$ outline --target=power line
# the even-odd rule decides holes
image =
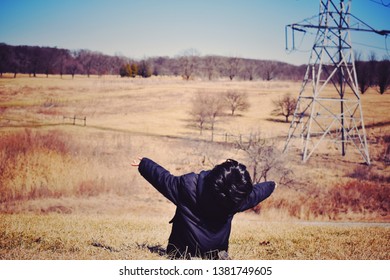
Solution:
[[[358,45],[371,48],[381,50],[388,51],[388,49],[384,47],[381,47],[367,44],[353,41],[352,43],[356,45]]]
[[[390,2],[388,3],[384,3],[384,1],[383,0],[379,1],[375,0],[369,0],[372,2],[383,6],[387,8],[390,8]]]
[[[305,36],[309,29],[324,30],[324,29],[336,32],[347,31],[357,31],[371,33],[375,33],[382,36],[386,36],[385,41],[386,50],[388,53],[386,37],[390,34],[390,30],[378,30],[374,28],[362,20],[358,18],[352,14],[348,11],[345,12],[345,17],[349,17],[354,19],[357,22],[353,24],[348,23],[346,26],[342,25],[337,25],[331,26],[328,24],[323,25],[319,20],[323,15],[322,11],[315,15],[307,18],[297,23],[290,24],[285,27],[286,46],[286,50],[290,49],[289,48],[288,43],[288,28],[292,29],[291,30],[291,35],[292,51],[296,50],[295,43],[295,32],[302,32]],[[317,19],[318,24],[310,22],[315,19]],[[333,19],[333,13],[335,12],[330,12],[329,14]],[[385,6],[390,6],[390,4],[385,4],[381,1]],[[380,3],[375,0],[371,0],[378,4]],[[301,40],[300,45],[303,44]]]

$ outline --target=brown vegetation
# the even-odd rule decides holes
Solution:
[[[131,158],[146,156],[154,159],[176,175],[208,169],[227,158],[234,158],[246,164],[250,170],[257,170],[257,179],[277,180],[280,185],[272,196],[250,212],[239,214],[233,228],[231,243],[231,253],[235,259],[258,258],[280,259],[359,258],[389,258],[388,254],[378,248],[389,248],[388,228],[306,227],[290,223],[298,221],[389,222],[389,167],[388,162],[389,132],[388,109],[389,95],[365,94],[363,100],[372,164],[366,167],[350,146],[346,157],[340,157],[337,147],[330,145],[303,164],[296,149],[282,155],[280,151],[288,125],[281,121],[269,120],[273,100],[283,97],[286,92],[298,92],[299,83],[286,82],[200,81],[186,81],[173,77],[125,80],[116,77],[104,78],[75,77],[0,79],[0,213],[0,257],[5,258],[64,258],[139,259],[162,258],[147,249],[165,246],[169,231],[169,221],[175,209],[130,167]],[[250,107],[240,115],[220,114],[214,124],[214,142],[210,141],[211,127],[205,126],[202,136],[189,119],[193,98],[198,92],[222,96],[229,90],[246,92]],[[63,123],[63,116],[85,115],[88,120],[86,126]],[[259,221],[282,221],[288,224],[269,224]],[[321,240],[321,245],[307,245]],[[229,139],[216,136],[229,134]],[[362,241],[351,244],[350,239]],[[319,247],[331,249],[317,251]]]
[[[132,196],[139,185],[147,186],[135,173],[129,173],[128,164],[131,156],[145,155],[155,159],[177,174],[205,169],[227,158],[235,158],[246,163],[255,181],[274,180],[279,182],[280,188],[269,200],[256,209],[276,210],[288,216],[301,219],[327,219],[388,220],[389,205],[385,198],[388,193],[389,176],[387,172],[386,153],[388,149],[388,135],[385,116],[376,118],[380,126],[368,124],[369,139],[376,141],[371,146],[371,152],[374,163],[370,168],[352,162],[360,159],[351,153],[349,161],[337,156],[337,150],[321,154],[306,164],[302,164],[293,150],[289,155],[280,153],[280,146],[284,139],[278,137],[282,131],[286,131],[288,124],[269,121],[272,99],[284,96],[285,89],[298,88],[299,84],[236,82],[185,82],[172,79],[119,83],[117,77],[110,80],[97,79],[97,83],[86,79],[74,80],[55,79],[35,80],[27,86],[24,79],[4,80],[0,89],[3,93],[1,118],[3,123],[0,145],[0,198],[2,210],[13,211],[6,202],[41,198],[88,197],[104,194],[126,194]],[[211,105],[223,100],[228,88],[232,92],[248,92],[245,98],[251,105],[243,115],[234,117],[222,114],[222,107]],[[199,127],[206,132],[202,135],[184,122],[192,107],[193,112],[204,112],[200,116],[211,123],[211,133],[228,132],[236,137],[228,142],[215,136],[209,137],[207,129],[199,120]],[[76,113],[88,115],[88,125],[83,129],[63,124],[62,115],[72,115]],[[371,108],[365,102],[369,122],[373,112],[382,112],[379,104],[374,102]],[[28,129],[11,128],[16,125],[32,127]],[[386,104],[386,94],[381,99],[381,104]],[[55,110],[56,114],[48,114],[46,110]],[[216,143],[209,142],[214,138]],[[241,86],[244,90],[238,91]]]
[[[3,203],[16,200],[26,200],[47,197],[57,197],[73,195],[89,196],[98,194],[105,189],[105,185],[96,180],[96,173],[94,173],[94,167],[89,164],[92,160],[77,156],[78,152],[76,147],[72,146],[72,138],[68,135],[56,130],[43,133],[27,129],[17,132],[12,132],[7,135],[1,136],[0,147],[0,203]]]
[[[273,209],[278,209],[292,217],[305,220],[359,220],[363,221],[378,220],[388,220],[388,215],[390,208],[390,202],[388,199],[390,192],[388,185],[375,182],[350,180],[345,183],[336,185],[329,187],[307,189],[302,191],[286,190],[282,193],[281,192],[254,208],[255,212],[259,213]]]
[[[61,215],[57,214],[47,215],[8,215],[0,214],[0,259],[44,259],[81,260],[86,259],[149,260],[153,259],[166,260],[168,256],[164,251],[171,226],[166,222],[171,217],[166,215],[150,216],[118,215]],[[271,223],[259,221],[255,215],[248,215],[246,219],[241,216],[234,219],[230,243],[229,255],[236,260],[276,259],[291,260],[352,260],[390,260],[389,228],[363,224],[350,226],[341,224],[323,225],[319,224]]]

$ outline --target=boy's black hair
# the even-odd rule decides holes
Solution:
[[[253,189],[252,181],[248,172],[246,166],[232,159],[228,159],[223,163],[215,166],[205,178],[205,183],[213,195],[217,203],[228,211],[232,210],[240,205],[251,192]]]

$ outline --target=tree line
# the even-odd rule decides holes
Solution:
[[[2,43],[0,46],[0,76],[4,73],[13,73],[15,78],[19,74],[28,74],[34,78],[37,74],[54,75],[62,75],[67,74],[73,77],[77,74],[90,75],[95,74],[99,75],[112,74],[118,74],[120,65],[123,63],[123,58],[105,55],[101,53],[83,49],[77,50],[72,50],[48,47],[30,46],[13,46]]]
[[[187,50],[174,57],[154,57],[137,60],[118,55],[112,56],[98,52],[85,49],[71,50],[53,47],[28,46],[14,46],[0,43],[0,77],[4,73],[13,73],[15,78],[19,74],[27,74],[34,77],[38,74],[53,75],[88,75],[119,75],[123,77],[134,77],[139,76],[146,77],[164,75],[182,76],[184,80],[190,80],[196,77],[211,80],[224,77],[234,80],[238,79],[245,80],[301,80],[305,71],[305,66],[298,66],[276,61],[248,59],[237,57],[228,57],[212,55],[202,56],[194,49]]]
[[[358,78],[358,85],[361,92],[363,94],[371,87],[375,87],[377,91],[381,94],[385,93],[390,86],[390,63],[389,59],[384,59],[380,61],[377,60],[375,53],[371,53],[368,60],[364,61],[360,59],[361,55],[358,53],[358,58],[355,64],[357,74]]]
[[[53,75],[88,75],[119,75],[123,77],[134,77],[139,76],[147,78],[153,75],[167,75],[180,76],[187,81],[196,77],[211,80],[221,78],[226,78],[232,80],[293,80],[297,81],[302,80],[306,70],[306,65],[298,66],[278,61],[249,59],[237,57],[228,57],[212,55],[202,56],[194,49],[185,50],[175,57],[154,57],[136,60],[120,55],[111,56],[98,52],[85,49],[71,50],[52,47],[26,46],[12,46],[0,42],[0,77],[4,73],[13,73],[15,78],[20,73],[34,77],[38,74]],[[363,94],[369,87],[377,87],[379,92],[383,93],[389,88],[390,80],[390,64],[388,58],[378,61],[373,53],[368,61],[357,59],[356,64],[360,90]]]

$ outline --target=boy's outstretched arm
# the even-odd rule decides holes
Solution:
[[[132,166],[137,167],[141,175],[164,196],[175,204],[177,204],[178,191],[178,187],[180,183],[180,177],[174,176],[167,170],[152,160],[147,158],[141,158],[137,160],[134,160],[131,164]]]
[[[240,208],[239,211],[244,211],[246,210],[254,207],[262,201],[269,197],[273,192],[275,189],[277,185],[274,181],[267,181],[265,182],[259,183],[254,185],[254,187],[252,191],[246,200]]]

